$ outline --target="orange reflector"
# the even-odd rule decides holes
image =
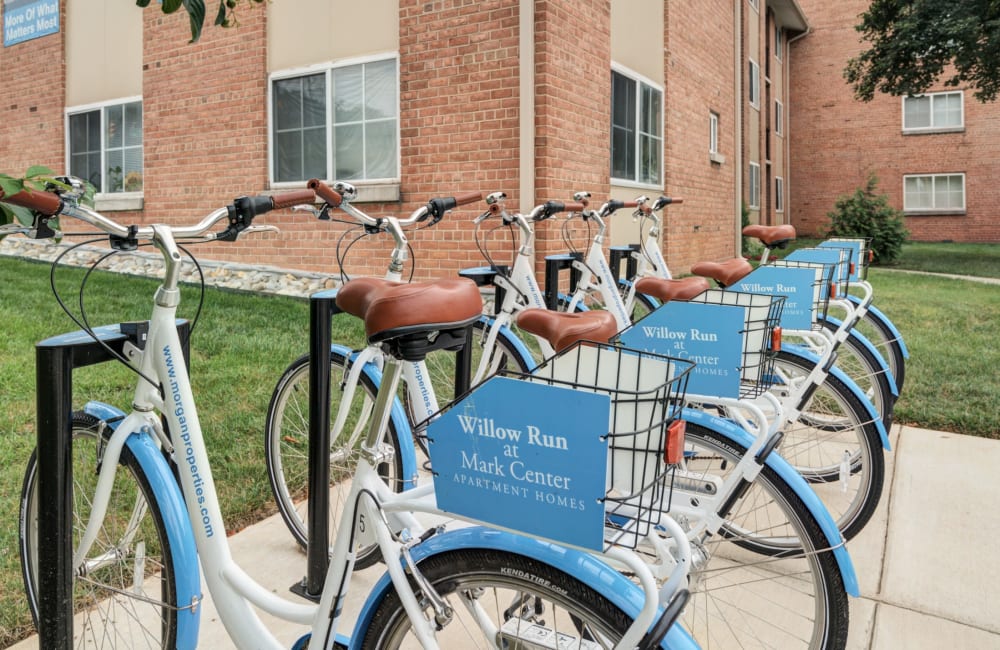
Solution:
[[[873,261],[874,257],[874,253],[873,249],[869,249],[868,252],[868,260],[869,264]]]
[[[830,299],[835,299],[837,296],[837,287],[835,283],[830,283],[830,287],[829,296]]]
[[[782,327],[774,327],[771,336],[771,350],[775,352],[780,351],[782,342]]]
[[[665,462],[670,465],[674,465],[680,463],[683,457],[685,441],[686,423],[683,419],[676,419],[668,425],[664,457]]]
[[[854,276],[855,272],[855,264],[856,263],[852,262],[849,265],[849,274]]]

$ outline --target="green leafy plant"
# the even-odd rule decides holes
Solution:
[[[25,190],[32,191],[44,191],[53,186],[66,190],[71,190],[70,186],[55,178],[53,171],[46,167],[37,165],[29,168],[22,177],[18,178],[4,174],[0,174],[0,226],[15,222],[25,226],[31,226],[34,221],[34,216],[30,209],[4,202],[2,197],[13,195]],[[80,201],[92,206],[95,189],[91,184],[85,183],[86,190]],[[48,220],[48,225],[54,229],[58,229],[58,218],[53,218]]]
[[[889,205],[887,195],[877,193],[878,180],[876,174],[870,173],[864,186],[857,189],[850,195],[843,195],[837,199],[834,210],[828,213],[830,224],[825,236],[854,237],[866,237],[871,239],[871,248],[874,253],[873,264],[890,265],[897,261],[909,234],[905,227],[902,212]]]
[[[166,14],[171,14],[182,8],[188,13],[190,22],[192,43],[199,40],[206,18],[206,8],[204,0],[161,0],[161,10]],[[247,2],[247,4],[261,4],[265,0],[220,0],[214,24],[223,27],[235,27],[240,25],[236,15],[236,10],[241,2]],[[150,4],[150,0],[136,0],[136,5],[145,8]]]
[[[763,245],[755,238],[742,236],[741,243],[742,256],[751,260],[759,260],[763,251]],[[741,202],[741,229],[750,225],[749,212],[749,208],[745,202]]]

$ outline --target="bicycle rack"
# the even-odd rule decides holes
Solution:
[[[317,601],[322,593],[329,561],[329,549],[330,545],[328,525],[329,491],[330,403],[330,369],[329,356],[332,343],[331,336],[332,316],[343,312],[336,304],[337,288],[319,292],[310,296],[310,346],[309,355],[310,367],[308,472],[307,541],[307,572],[302,581],[290,587],[293,592],[310,600]],[[471,346],[467,344],[456,355],[455,397],[468,392],[471,370]],[[472,326],[467,329],[467,342],[471,340]]]
[[[73,517],[71,507],[73,496],[71,420],[72,416],[73,370],[114,360],[112,355],[104,345],[121,355],[126,341],[141,347],[145,330],[140,323],[123,331],[121,325],[102,326],[94,330],[103,345],[82,330],[46,339],[36,344],[36,375],[37,459],[39,501],[47,506],[40,510],[38,521],[38,618],[39,648],[70,649],[73,641],[72,541]],[[190,364],[188,340],[191,324],[179,319],[177,327],[183,346],[184,363]]]
[[[637,272],[638,263],[637,259],[633,256],[633,252],[640,252],[641,248],[639,244],[628,244],[630,245],[614,246],[610,247],[609,252],[609,264],[615,281],[621,281],[621,263],[624,258],[626,264],[625,279],[631,281],[634,279]]]
[[[561,270],[570,269],[569,284],[569,294],[571,295],[575,292],[581,273],[572,266],[574,262],[583,260],[583,255],[580,251],[571,253],[550,255],[545,257],[544,283],[544,297],[547,309],[554,311],[558,309],[559,290],[558,292],[559,274]]]

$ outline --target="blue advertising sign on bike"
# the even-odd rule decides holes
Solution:
[[[740,391],[741,368],[747,308],[742,306],[673,301],[665,304],[622,333],[620,341],[628,347],[687,360],[696,364],[689,377],[688,393],[737,398]]]
[[[438,508],[457,515],[587,549],[602,550],[605,514],[603,500],[606,490],[610,396],[494,376],[433,421],[427,429]]]
[[[811,328],[815,319],[814,306],[819,297],[819,270],[814,268],[801,268],[765,266],[756,269],[740,281],[728,288],[732,290],[769,295],[780,295],[786,297],[779,324],[786,329],[806,330]]]

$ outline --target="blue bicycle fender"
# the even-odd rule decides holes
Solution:
[[[169,465],[163,456],[160,449],[148,435],[129,435],[125,443],[143,470],[156,497],[174,561],[174,578],[178,606],[183,608],[202,600],[199,562],[193,534],[182,494]],[[177,617],[177,648],[196,648],[198,641],[201,607],[192,607],[179,610]],[[106,422],[114,430],[125,414],[117,408],[104,403],[92,401],[84,405],[85,412]]]
[[[879,309],[872,304],[868,306],[868,311],[888,328],[893,336],[899,344],[904,359],[909,359],[910,356],[904,340],[901,334],[890,319],[883,314]],[[848,293],[848,299],[860,305],[861,298]]]
[[[832,549],[843,579],[847,593],[857,598],[860,593],[855,570],[841,534],[835,522],[816,493],[799,473],[781,456],[780,451],[767,456],[765,464],[782,478],[801,499],[818,523]],[[716,432],[748,449],[754,443],[754,437],[743,428],[730,421],[696,409],[685,408],[682,416],[685,421],[691,422]]]
[[[604,596],[631,617],[637,615],[645,602],[641,589],[621,574],[590,554],[533,538],[477,526],[458,529],[435,535],[411,549],[414,562],[449,551],[471,549],[485,549],[511,552],[541,561],[567,573]],[[353,649],[359,647],[377,606],[393,587],[386,572],[373,588],[360,613],[348,647]],[[674,624],[659,647],[671,650],[695,650],[700,647],[679,624]]]
[[[834,364],[830,369],[830,374],[843,382],[853,394],[858,398],[865,409],[870,420],[875,424],[885,451],[891,451],[891,445],[884,424],[868,398],[864,394],[860,387],[839,368]],[[819,363],[819,356],[803,346],[783,343],[782,350],[804,358],[815,364]]]
[[[560,292],[558,295],[558,299],[564,304],[568,306],[572,299],[572,295],[565,294]],[[583,312],[588,311],[591,309],[585,305],[581,303],[576,304],[575,311],[578,312]]]
[[[408,478],[417,476],[418,471],[412,431],[409,420],[397,395],[393,400],[390,416],[395,427],[397,434],[404,477],[408,477],[404,482],[405,490],[415,486]],[[375,364],[369,361],[361,371],[368,376],[376,387],[381,386],[382,372]],[[352,361],[357,359],[358,353],[345,346],[335,344],[331,346],[331,351],[337,352]]]
[[[884,357],[869,339],[856,329],[852,329],[849,333],[849,337],[860,343],[872,354],[879,364],[879,371],[885,373],[888,378],[893,397],[898,397],[899,394],[895,379]],[[839,328],[842,323],[839,319],[828,315],[824,320],[828,322],[835,327]]]
[[[535,366],[537,362],[532,353],[520,337],[516,336],[508,326],[503,326],[498,333],[498,339],[503,338],[509,346],[516,350],[521,357],[529,361],[531,367],[529,370]],[[479,319],[484,325],[486,329],[492,328],[496,319],[484,316]]]

